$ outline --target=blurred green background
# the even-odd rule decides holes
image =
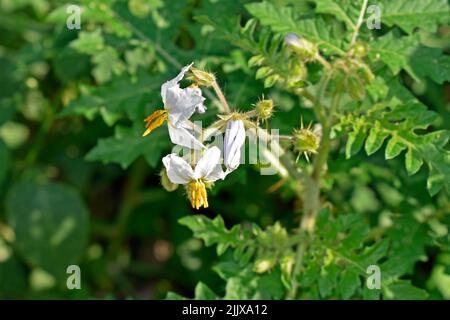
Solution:
[[[177,219],[193,213],[181,187],[171,194],[160,186],[161,157],[172,149],[166,130],[161,127],[145,139],[141,138],[144,117],[162,106],[159,90],[161,84],[178,73],[180,67],[194,61],[197,67],[205,67],[215,73],[231,104],[242,110],[250,110],[263,93],[276,101],[277,113],[270,125],[286,134],[299,125],[301,113],[306,124],[313,120],[311,110],[303,107],[297,97],[278,88],[266,89],[246,63],[250,55],[221,38],[208,26],[196,21],[193,17],[205,15],[215,22],[238,15],[249,18],[244,1],[232,0],[99,0],[70,2],[82,6],[81,30],[69,30],[66,26],[66,2],[47,0],[0,0],[0,298],[107,298],[162,299],[170,290],[191,297],[196,284],[201,281],[222,295],[226,285],[212,269],[218,259],[214,248],[207,248],[185,227],[178,224]],[[432,198],[425,192],[426,170],[408,178],[401,159],[385,162],[382,152],[369,158],[362,154],[345,161],[343,146],[336,145],[330,167],[336,183],[326,191],[328,197],[340,210],[361,212],[374,226],[389,224],[395,212],[406,211],[423,218],[426,231],[418,234],[416,255],[430,258],[415,264],[412,272],[415,283],[428,289],[434,298],[450,298],[450,255],[439,242],[448,243],[449,203],[444,193]],[[264,227],[280,220],[287,229],[298,225],[296,212],[299,206],[290,188],[285,186],[273,194],[267,190],[279,180],[276,176],[261,176],[257,168],[245,165],[215,187],[210,195],[210,208],[201,212],[211,218],[221,214],[228,225],[255,222]],[[429,82],[411,86],[416,95],[442,116],[440,127],[449,128],[449,87]],[[68,290],[66,268],[72,264],[80,265],[82,290]],[[209,110],[202,120],[212,123],[216,109],[209,100]],[[448,28],[444,28],[437,39],[448,49]],[[428,241],[427,232],[435,232],[440,240]],[[282,5],[294,1],[272,1]]]

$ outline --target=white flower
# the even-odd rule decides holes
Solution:
[[[144,120],[146,123],[146,130],[142,136],[150,134],[153,130],[161,125],[168,120],[168,128],[171,141],[175,144],[198,150],[204,148],[203,144],[191,133],[194,130],[188,125],[187,120],[191,117],[194,112],[203,113],[206,108],[203,103],[205,99],[202,95],[201,89],[197,87],[180,88],[179,83],[183,78],[185,74],[193,64],[193,62],[183,68],[179,74],[175,78],[164,83],[161,88],[161,94],[164,105],[164,110],[158,110]]]
[[[198,162],[194,170],[186,160],[174,154],[170,154],[164,157],[162,161],[166,169],[168,178],[172,183],[186,185],[189,197],[192,207],[198,209],[202,206],[206,208],[208,207],[208,203],[205,183],[208,184],[220,179],[223,179],[225,175],[220,164],[220,156],[221,154],[220,149],[214,146],[206,150],[202,158]]]
[[[195,88],[189,88],[180,89],[179,83],[183,78],[185,74],[191,67],[194,64],[192,63],[183,68],[179,74],[173,79],[163,84],[161,88],[161,94],[165,109],[169,112],[169,120],[174,127],[178,127],[183,121],[188,120],[197,109],[204,109],[203,103],[205,99],[202,95],[201,89],[197,87]]]
[[[227,173],[234,170],[238,167],[240,163],[241,153],[241,149],[245,141],[246,134],[244,124],[242,120],[230,120],[227,124],[224,141],[224,163],[227,169]]]

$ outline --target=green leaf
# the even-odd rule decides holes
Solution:
[[[444,150],[440,147],[431,143],[424,142],[426,143],[419,144],[416,148],[421,155],[427,163],[430,171],[429,176],[427,182],[427,187],[429,192],[432,196],[436,194],[444,187],[450,192],[450,151]]]
[[[381,297],[381,290],[377,289],[370,289],[365,285],[364,284],[363,293],[363,299],[366,300],[379,300]]]
[[[71,42],[71,47],[82,53],[91,55],[100,52],[104,49],[104,40],[102,34],[101,29],[97,29],[91,32],[83,31],[79,32],[79,37]]]
[[[125,69],[123,62],[119,58],[117,51],[111,47],[108,47],[103,50],[99,52],[92,56],[92,62],[96,65],[92,71],[94,77],[98,83],[104,83],[108,81],[115,75],[120,75]]]
[[[202,215],[196,215],[192,216],[187,216],[179,219],[179,224],[186,226],[193,231],[195,237],[204,240],[206,246],[218,243],[236,243],[238,240],[237,236],[239,232],[239,228],[233,228],[232,230],[228,230],[225,226],[224,222],[221,216],[217,216],[212,220]]]
[[[446,175],[441,173],[435,169],[431,167],[429,176],[427,180],[427,188],[430,194],[430,195],[434,196],[435,195],[443,188],[446,182],[448,186],[448,173],[447,176],[447,182],[446,179]]]
[[[330,21],[326,21],[320,17],[316,18],[299,18],[295,16],[291,7],[285,6],[277,6],[271,3],[265,1],[260,3],[252,3],[245,6],[250,13],[259,20],[262,25],[271,27],[270,28],[275,32],[283,34],[283,35],[289,32],[293,32],[310,40],[317,43],[325,49],[331,52],[344,53],[341,47],[342,34],[340,37],[338,28],[330,27]]]
[[[150,166],[155,167],[160,162],[162,151],[170,145],[170,141],[167,133],[167,129],[164,126],[159,128],[146,137],[141,137],[144,130],[137,127],[132,128],[128,128],[120,126],[115,126],[115,135],[112,137],[99,139],[97,145],[86,155],[86,159],[90,161],[100,161],[105,164],[110,163],[118,163],[125,169],[135,160],[142,155]]]
[[[392,159],[398,156],[406,147],[406,146],[399,138],[394,136],[389,141],[386,148],[385,153],[385,158],[388,159]]]
[[[418,172],[422,165],[423,165],[423,161],[419,154],[411,148],[407,148],[409,149],[405,155],[405,164],[408,174],[409,175],[413,175]]]
[[[432,48],[421,46],[412,55],[410,63],[415,74],[424,79],[429,78],[437,83],[442,84],[447,81],[450,81],[450,56],[443,54],[441,49]]]
[[[333,289],[337,287],[338,278],[338,274],[339,270],[335,265],[332,265],[328,267],[324,269],[323,269],[318,280],[318,286],[320,294],[322,298],[325,298],[331,295]]]
[[[387,132],[383,131],[379,122],[376,122],[373,128],[371,128],[369,135],[367,138],[365,145],[365,150],[367,154],[367,155],[371,155],[381,148],[385,139],[387,138],[388,134]]]
[[[217,264],[213,267],[213,269],[222,279],[226,280],[236,275],[241,271],[241,267],[239,264],[232,261],[224,261],[226,262],[221,262]]]
[[[26,261],[32,266],[41,268],[58,278],[65,277],[67,266],[78,263],[87,243],[89,213],[78,194],[65,185],[51,183],[41,184],[30,182],[23,182],[15,185],[9,192],[6,203],[8,221],[16,236],[15,247],[22,257]]]
[[[361,129],[357,129],[357,131],[354,131],[349,134],[346,145],[346,158],[348,159],[355,155],[362,148],[366,136],[364,131],[361,127]]]
[[[357,1],[346,1],[324,0],[308,0],[316,4],[316,13],[322,13],[329,14],[344,22],[347,26],[349,30],[353,30],[356,28],[355,24],[358,18],[359,12],[363,2]]]
[[[97,116],[102,108],[104,108],[113,113],[124,113],[133,120],[140,120],[144,118],[145,114],[145,105],[149,100],[155,102],[151,109],[153,110],[162,105],[158,89],[164,79],[138,72],[134,80],[127,76],[123,75],[106,84],[88,89],[86,94],[73,101],[59,113],[59,117],[78,115],[83,116],[91,120]]]
[[[339,289],[341,296],[343,299],[347,299],[351,298],[357,289],[361,286],[361,282],[359,278],[359,274],[356,272],[350,269],[346,269],[341,273],[339,281]]]
[[[170,291],[168,292],[167,293],[167,294],[165,298],[165,300],[186,300],[186,298],[174,292]]]
[[[403,29],[407,33],[411,34],[416,27],[432,33],[436,32],[437,28],[440,24],[444,24],[449,21],[450,13],[448,2],[447,0],[381,0],[374,3],[382,6],[382,23],[391,26],[396,25]]]
[[[401,280],[389,285],[387,290],[385,290],[385,295],[388,299],[407,300],[422,300],[428,298],[428,293],[424,290],[416,287],[411,284],[410,281]]]
[[[402,69],[408,72],[413,78],[418,79],[410,64],[410,60],[420,43],[419,35],[400,37],[401,38],[395,37],[393,31],[383,36],[376,38],[376,40],[371,42],[371,51],[369,52],[369,56],[373,63],[380,60],[387,65],[394,75],[397,75]]]
[[[214,300],[218,297],[217,296],[208,286],[201,282],[200,282],[196,285],[195,290],[195,299],[198,300]]]
[[[364,270],[370,265],[378,264],[377,263],[378,261],[385,256],[389,248],[389,241],[385,239],[380,241],[379,241],[370,247],[365,248],[364,252],[360,255],[356,257],[356,261],[364,268]]]
[[[261,79],[267,77],[271,72],[271,68],[269,67],[262,67],[258,69],[256,73],[256,79]]]

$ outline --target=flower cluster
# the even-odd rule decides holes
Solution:
[[[205,72],[192,68],[192,63],[183,68],[175,78],[163,84],[160,91],[165,108],[156,111],[145,119],[146,124],[143,136],[147,136],[156,128],[167,122],[170,139],[174,144],[187,148],[192,151],[188,155],[200,153],[200,158],[197,163],[191,159],[187,159],[174,153],[165,156],[162,161],[166,171],[161,173],[162,182],[168,191],[174,191],[177,185],[184,185],[189,199],[193,208],[198,209],[202,207],[208,208],[207,189],[211,187],[215,181],[222,180],[240,165],[241,149],[245,141],[245,117],[237,112],[221,116],[219,121],[213,126],[216,131],[225,132],[222,161],[222,151],[216,146],[209,147],[204,145],[204,140],[196,137],[196,127],[189,119],[196,113],[204,113],[206,109],[204,104],[205,99],[199,86],[210,86],[215,80],[214,76]],[[182,89],[179,84],[189,70],[191,74],[188,79],[195,81],[193,85]],[[223,162],[225,170],[221,167]]]

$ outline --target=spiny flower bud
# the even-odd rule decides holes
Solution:
[[[320,145],[320,133],[318,129],[311,130],[310,126],[307,128],[303,128],[303,123],[300,129],[294,130],[293,137],[292,141],[294,150],[300,154],[303,154],[308,161],[309,161],[308,155],[317,153]]]
[[[306,61],[313,60],[317,57],[318,51],[316,45],[303,38],[298,37],[298,35],[294,33],[289,33],[285,36],[284,40],[287,46],[289,47],[302,58]]]
[[[273,100],[269,99],[263,99],[265,100],[261,100],[256,104],[255,109],[257,117],[262,120],[266,120],[272,117],[273,114],[274,104]]]
[[[212,86],[212,85],[216,80],[214,74],[192,67],[191,67],[190,71],[190,75],[186,78],[188,79],[195,82],[196,83],[200,86],[204,86],[207,87]]]
[[[163,168],[160,173],[161,183],[163,187],[166,191],[171,192],[175,191],[178,187],[178,184],[172,183],[168,177],[167,172],[165,168]]]

